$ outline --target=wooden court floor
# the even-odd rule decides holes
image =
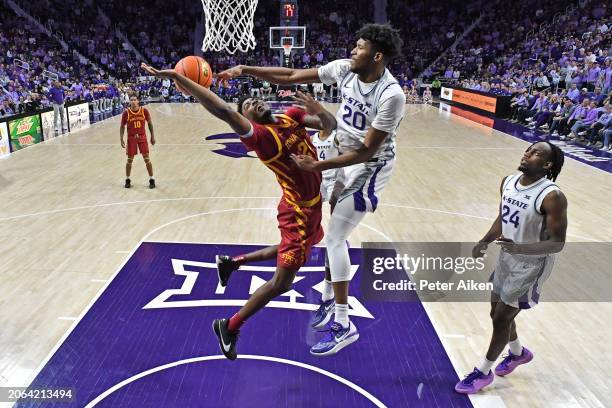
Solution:
[[[0,386],[25,386],[31,381],[36,369],[140,241],[228,243],[277,243],[276,208],[280,192],[272,174],[256,160],[230,158],[211,152],[221,146],[216,141],[204,140],[207,135],[230,132],[225,124],[211,117],[198,105],[150,105],[158,144],[152,148],[152,159],[158,187],[149,191],[145,168],[140,157],[134,161],[131,190],[123,189],[125,155],[119,144],[119,116],[94,125],[88,129],[31,147],[0,161],[0,381]],[[398,134],[398,158],[392,180],[385,190],[378,212],[368,215],[351,237],[351,246],[359,246],[362,241],[478,241],[496,216],[501,178],[514,172],[528,143],[459,117],[442,117],[435,107],[409,104]],[[514,407],[603,407],[612,405],[611,344],[612,303],[547,303],[520,315],[517,322],[521,342],[535,352],[536,360],[511,379],[498,379],[484,395],[473,400],[475,404]],[[612,199],[612,175],[568,158],[558,181],[569,201],[569,241],[612,241],[612,221],[609,216]],[[489,305],[482,303],[430,303],[425,306],[459,375],[467,373],[482,360],[490,337]]]

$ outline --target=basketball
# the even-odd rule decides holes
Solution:
[[[200,85],[209,88],[212,82],[212,71],[207,61],[201,57],[197,56],[187,56],[178,61],[174,69],[180,74],[189,78]],[[175,84],[178,90],[185,94],[189,94],[176,83]]]

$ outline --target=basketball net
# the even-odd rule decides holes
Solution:
[[[289,56],[293,47],[291,44],[285,44],[282,46],[284,51],[284,55]]]
[[[225,50],[231,54],[233,54],[237,51],[245,52],[255,48],[256,43],[253,33],[253,25],[254,13],[257,6],[258,0],[202,0],[205,19],[205,33],[202,46],[202,51],[218,51]]]

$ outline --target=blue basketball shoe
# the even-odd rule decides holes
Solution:
[[[312,355],[319,356],[328,356],[336,353],[345,347],[356,341],[360,337],[354,324],[349,321],[349,326],[345,328],[340,324],[336,322],[329,324],[326,336],[316,344],[310,348],[310,352]]]
[[[325,327],[330,320],[334,314],[335,308],[335,299],[331,299],[327,301],[321,301],[319,308],[315,312],[311,320],[311,327],[315,329],[319,329]]]

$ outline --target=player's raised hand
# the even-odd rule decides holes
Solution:
[[[293,100],[297,102],[299,107],[304,109],[307,113],[313,115],[317,115],[326,110],[323,105],[314,99],[311,95],[307,94],[297,91],[295,96],[293,96]]]
[[[299,155],[291,154],[291,158],[301,170],[313,172],[319,171],[317,167],[317,161],[313,157],[306,155]]]
[[[176,71],[172,69],[164,70],[159,70],[144,63],[141,63],[141,68],[145,71],[154,76],[160,78],[166,78],[173,79],[178,75]]]
[[[241,65],[238,65],[213,75],[214,78],[216,78],[221,81],[225,82],[242,74],[243,69]]]

